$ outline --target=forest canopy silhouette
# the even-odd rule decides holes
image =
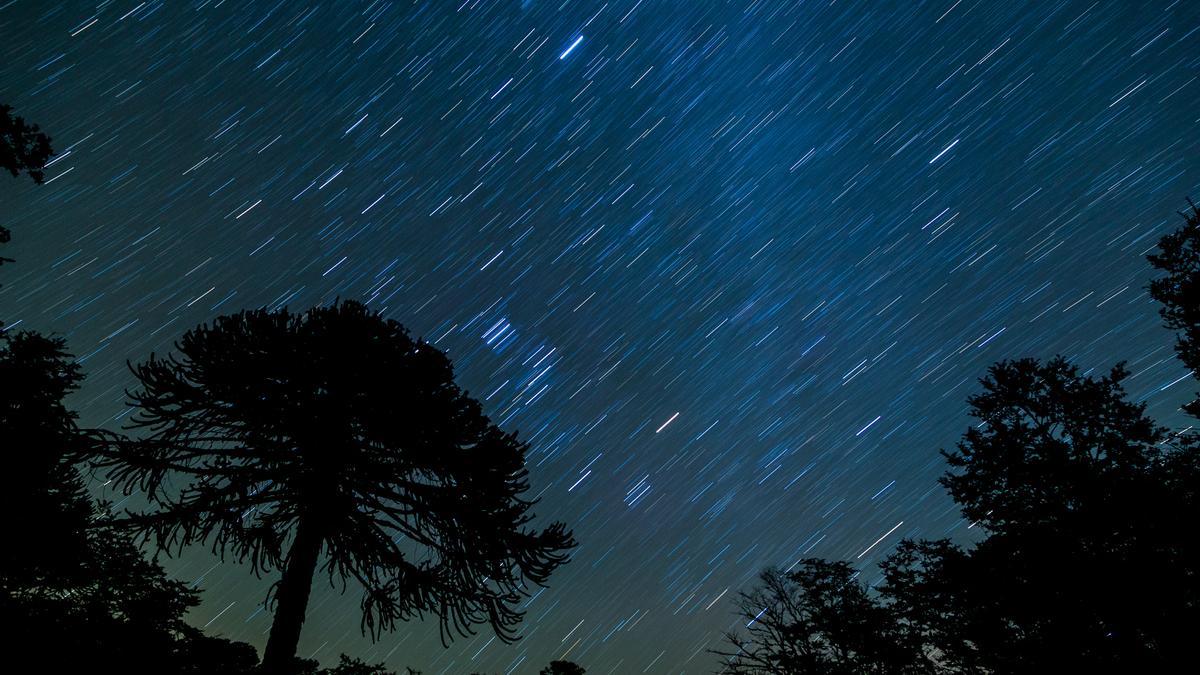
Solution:
[[[757,587],[742,593],[739,608],[746,629],[727,634],[725,647],[715,649],[723,674],[878,673],[1190,672],[1194,661],[1193,627],[1200,624],[1200,551],[1188,527],[1200,512],[1200,439],[1190,428],[1172,432],[1147,417],[1144,403],[1131,402],[1123,384],[1130,374],[1121,363],[1100,377],[1086,374],[1059,356],[1046,362],[1028,358],[994,364],[967,403],[977,424],[969,427],[955,449],[943,453],[949,469],[940,480],[966,519],[986,535],[967,548],[948,540],[903,541],[880,565],[882,582],[870,589],[850,563],[807,559],[786,570],[764,570]],[[1200,211],[1193,204],[1180,229],[1164,237],[1149,262],[1160,274],[1148,287],[1168,328],[1177,332],[1176,353],[1194,374],[1200,355]],[[1195,402],[1182,407],[1195,418]]]
[[[124,428],[82,428],[66,401],[84,379],[64,340],[26,330],[0,332],[0,430],[10,478],[0,500],[9,541],[0,554],[0,621],[10,630],[9,664],[19,672],[77,672],[118,663],[125,672],[386,675],[388,668],[344,655],[328,668],[295,654],[317,576],[340,588],[349,580],[362,591],[361,630],[374,637],[412,619],[436,617],[445,642],[485,627],[504,642],[519,638],[525,598],[568,561],[575,539],[563,523],[535,527],[525,458],[530,446],[491,422],[481,404],[457,386],[448,356],[357,301],[343,301],[302,311],[252,309],[218,317],[183,334],[173,352],[132,363],[128,398],[135,411]],[[1200,622],[1200,552],[1187,527],[1196,520],[1200,475],[1197,434],[1160,426],[1124,389],[1130,374],[1121,363],[1097,375],[1061,357],[1043,361],[1024,357],[993,364],[967,401],[974,423],[945,457],[942,486],[981,535],[975,543],[905,539],[882,561],[875,586],[848,562],[806,558],[785,569],[767,569],[737,602],[738,628],[713,649],[713,669],[730,675],[832,673],[1003,673],[1109,671],[1188,672],[1193,660],[1192,632]],[[201,592],[168,576],[158,560],[190,546],[204,547],[276,580],[266,601],[274,616],[265,651],[194,628],[186,618]],[[1193,205],[1178,230],[1163,237],[1149,261],[1156,273],[1148,288],[1175,340],[1176,355],[1194,374],[1200,363],[1200,210]],[[0,167],[40,183],[52,148],[45,134],[1,106]],[[144,500],[145,509],[119,509],[93,499],[88,488],[92,477]],[[542,673],[582,674],[581,666],[548,654]],[[1188,416],[1200,415],[1195,399],[1182,406]]]

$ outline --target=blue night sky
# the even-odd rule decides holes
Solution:
[[[166,351],[185,330],[224,312],[359,299],[450,353],[460,381],[501,425],[533,443],[528,463],[541,521],[566,520],[581,543],[574,560],[529,602],[522,642],[506,646],[487,632],[442,649],[435,621],[408,624],[374,644],[360,636],[355,592],[343,596],[318,582],[300,651],[328,663],[341,652],[435,673],[531,673],[562,655],[597,673],[711,673],[720,633],[737,625],[731,600],[763,568],[813,556],[854,560],[874,582],[877,562],[902,537],[972,536],[940,486],[941,456],[968,424],[964,399],[993,360],[1062,353],[1089,370],[1128,360],[1131,392],[1166,421],[1189,387],[1144,288],[1151,272],[1143,257],[1200,187],[1200,3],[1185,1],[888,2],[740,0],[489,1],[0,0],[0,98],[52,134],[57,154],[44,186],[6,181],[3,216],[13,233],[0,296],[5,324],[64,335],[89,377],[74,401],[85,424],[118,427],[127,413],[122,390],[133,383],[124,361]],[[164,564],[205,591],[194,624],[261,647],[271,618],[260,606],[268,581],[198,550]]]

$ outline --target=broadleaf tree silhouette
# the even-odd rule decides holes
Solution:
[[[0,169],[6,170],[15,178],[25,172],[36,183],[44,183],[44,171],[46,164],[53,153],[50,138],[43,133],[36,124],[27,123],[21,116],[14,116],[10,105],[0,104]]]
[[[6,630],[5,666],[12,672],[86,672],[99,663],[120,663],[123,672],[135,674],[245,672],[258,661],[253,647],[204,634],[184,621],[186,611],[198,603],[198,591],[168,577],[158,562],[146,559],[128,534],[106,525],[108,510],[92,501],[82,475],[72,463],[94,443],[94,434],[77,426],[75,413],[65,406],[64,399],[78,388],[83,376],[60,339],[29,332],[0,332],[0,438],[3,442],[7,484],[0,494],[0,523],[7,539],[0,551],[0,623]]]
[[[44,169],[53,152],[50,138],[43,133],[36,124],[30,124],[21,117],[12,115],[12,106],[0,104],[0,170],[6,170],[15,178],[23,173],[29,176],[36,184],[44,183]],[[11,239],[11,232],[0,224],[0,244],[8,243]],[[0,265],[11,260],[0,257]]]
[[[1122,364],[1096,376],[1059,357],[1044,361],[1028,358],[995,363],[967,403],[977,423],[967,429],[954,451],[942,452],[950,468],[940,481],[982,539],[967,548],[945,540],[902,541],[880,564],[882,578],[869,593],[847,563],[807,560],[791,573],[768,569],[738,607],[749,633],[727,635],[723,673],[1003,673],[1093,671],[1189,672],[1193,666],[1192,627],[1200,623],[1200,548],[1185,524],[1200,517],[1200,437],[1189,427],[1173,433],[1158,425],[1124,389],[1132,374]],[[1149,262],[1165,275],[1150,282],[1150,295],[1161,303],[1164,323],[1177,334],[1176,353],[1195,376],[1200,360],[1200,211],[1193,204],[1180,229],[1163,237]],[[869,630],[853,631],[871,614],[877,619]],[[867,649],[862,633],[886,644]],[[1200,404],[1189,402],[1182,409],[1196,418]]]

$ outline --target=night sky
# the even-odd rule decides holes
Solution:
[[[411,623],[373,645],[359,635],[358,598],[317,583],[300,651],[329,663],[340,651],[430,673],[533,672],[563,654],[595,673],[711,673],[720,632],[737,625],[731,600],[766,564],[787,567],[806,555],[852,560],[875,582],[875,565],[901,537],[972,536],[936,480],[944,466],[939,455],[968,425],[965,401],[989,363],[1007,357],[1065,355],[1089,370],[1128,360],[1131,392],[1165,420],[1190,387],[1144,288],[1151,271],[1143,257],[1200,188],[1200,2],[938,0],[932,3],[727,0],[502,1],[0,0],[0,98],[52,135],[57,153],[44,184],[3,182],[3,219],[14,235],[0,279],[0,315],[8,325],[64,335],[89,377],[74,401],[85,424],[118,427],[125,416],[126,361],[165,351],[186,329],[225,312],[359,299],[450,353],[460,381],[501,425],[533,443],[528,462],[541,521],[566,520],[581,543],[574,560],[529,602],[522,642],[506,647],[486,631],[443,650],[435,622]],[[197,549],[165,566],[205,590],[192,620],[208,632],[263,645],[271,617],[260,608],[267,582]]]

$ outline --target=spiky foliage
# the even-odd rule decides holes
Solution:
[[[476,625],[488,623],[502,640],[514,640],[523,614],[516,606],[532,584],[543,585],[575,544],[561,522],[540,531],[532,529],[524,443],[493,425],[476,402],[454,384],[452,365],[443,353],[357,303],[345,302],[296,315],[286,311],[242,311],[189,331],[176,345],[178,353],[132,366],[141,387],[128,394],[137,410],[128,426],[138,438],[110,442],[95,460],[123,490],[140,490],[157,511],[129,515],[127,522],[168,553],[197,542],[251,564],[256,571],[284,570],[272,593],[278,606],[263,665],[293,656],[314,572],[319,567],[334,584],[354,580],[363,588],[362,629],[374,637],[401,621],[431,613],[439,618],[443,640],[473,633]]]

